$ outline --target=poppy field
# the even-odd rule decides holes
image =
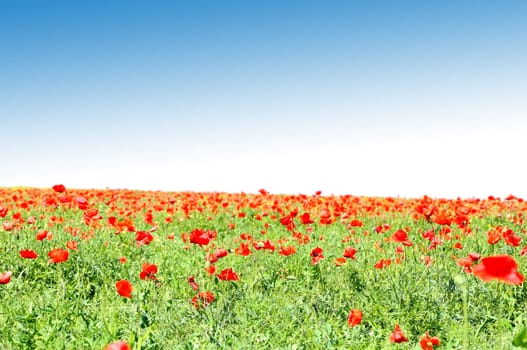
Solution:
[[[124,190],[79,190],[56,185],[51,188],[0,188],[0,348],[5,349],[462,349],[512,349],[527,346],[527,292],[524,281],[527,255],[526,225],[527,203],[517,197],[473,199],[389,198],[326,195],[321,193],[288,195],[272,194],[262,189],[257,194],[237,193],[161,192]]]

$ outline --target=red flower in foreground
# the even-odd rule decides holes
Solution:
[[[189,238],[191,243],[200,245],[201,246],[208,245],[210,241],[216,237],[216,232],[211,230],[207,231],[206,231],[202,229],[194,229],[190,234]]]
[[[488,257],[481,259],[482,263],[473,267],[473,274],[484,281],[499,280],[506,283],[521,285],[525,279],[523,275],[517,271],[518,266],[514,259],[508,255],[497,255]]]
[[[354,259],[355,259],[355,255],[357,252],[357,250],[351,247],[346,247],[344,252],[343,255],[345,258]]]
[[[60,193],[62,193],[66,191],[66,189],[64,185],[62,184],[59,184],[52,186],[52,189],[57,192]]]
[[[107,345],[104,349],[105,350],[131,350],[130,346],[124,341],[118,341]]]
[[[7,272],[0,273],[0,284],[5,284],[9,283],[12,275],[12,273],[11,271],[7,271]]]
[[[36,252],[32,250],[21,250],[19,253],[22,258],[29,259],[36,259],[38,256]]]
[[[41,241],[45,239],[51,240],[52,238],[52,233],[46,230],[41,229],[41,230],[38,231],[36,235],[36,240]]]
[[[123,296],[121,297],[131,298],[132,294],[133,288],[132,284],[128,281],[126,280],[120,280],[116,282],[115,286],[119,295]]]
[[[339,257],[334,260],[335,267],[336,266],[341,266],[345,264],[347,260],[347,259],[343,257]]]
[[[311,251],[310,255],[312,259],[311,258],[311,263],[314,265],[318,264],[323,258],[324,260],[323,252],[322,248],[318,247],[316,247]]]
[[[192,298],[191,302],[193,306],[197,309],[198,309],[202,306],[206,307],[207,306],[209,305],[214,301],[215,297],[213,293],[209,291],[204,291],[206,292],[200,292],[195,296]]]
[[[361,323],[363,316],[363,314],[361,310],[357,309],[351,309],[349,315],[348,320],[348,324],[351,328],[352,327],[359,325]]]
[[[390,336],[390,342],[395,343],[409,342],[408,341],[408,339],[406,337],[398,324],[396,324],[394,330]]]
[[[69,241],[66,243],[66,247],[71,250],[78,251],[78,248],[77,241]]]
[[[233,268],[228,268],[221,271],[220,274],[217,275],[218,279],[225,281],[238,281],[239,279],[238,275],[231,269]]]
[[[50,261],[48,262],[55,263],[60,263],[64,262],[68,260],[69,254],[67,250],[60,248],[56,248],[48,252],[48,254]]]
[[[435,337],[430,337],[427,331],[420,341],[420,345],[422,349],[423,350],[433,350],[434,347],[440,345],[440,341],[439,338]]]
[[[189,283],[193,290],[197,291],[199,289],[199,285],[195,282],[195,280],[194,276],[190,276],[187,278],[187,282]]]
[[[151,234],[150,232],[144,231],[137,231],[136,234],[136,243],[138,246],[143,245],[149,245],[154,238]]]
[[[279,254],[284,256],[288,256],[296,253],[296,248],[293,246],[281,246],[279,250]]]
[[[151,280],[155,280],[157,279],[156,274],[158,271],[157,265],[146,262],[142,264],[142,270],[140,273],[140,279],[144,280],[146,279]]]
[[[389,259],[381,259],[381,260],[377,262],[374,266],[374,267],[379,269],[387,267],[391,265],[392,261]]]

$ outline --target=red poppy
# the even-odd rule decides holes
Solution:
[[[240,243],[240,246],[236,248],[235,249],[235,254],[243,256],[248,256],[252,254],[252,252],[249,247],[249,245],[244,243]]]
[[[361,323],[363,316],[363,314],[361,310],[357,309],[351,309],[348,318],[348,324],[351,328],[352,327],[359,325]]]
[[[206,307],[207,306],[209,305],[214,301],[215,297],[213,293],[209,291],[204,291],[206,292],[200,292],[195,296],[192,298],[191,302],[193,306],[197,309],[198,309],[202,306]]]
[[[187,278],[187,282],[189,283],[193,290],[197,291],[199,289],[199,285],[195,282],[195,280],[194,276],[190,276]]]
[[[36,259],[38,256],[36,252],[32,250],[21,250],[19,253],[22,258],[29,259]]]
[[[12,222],[6,221],[2,224],[3,229],[6,231],[12,231],[14,227],[14,224]]]
[[[9,283],[12,275],[12,273],[11,271],[7,271],[7,272],[0,273],[0,284],[5,284]]]
[[[208,254],[205,258],[208,263],[213,264],[217,262],[218,261],[218,257],[213,253]]]
[[[107,345],[104,349],[105,350],[131,350],[131,347],[124,341],[118,341]]]
[[[469,253],[469,255],[468,255],[470,259],[474,262],[478,261],[481,257],[482,256],[478,253],[472,252],[473,253]]]
[[[351,247],[346,247],[343,254],[344,258],[355,259],[355,255],[357,252],[357,250]]]
[[[41,229],[41,230],[38,231],[36,235],[36,240],[41,241],[45,239],[51,240],[52,238],[52,233],[46,230]]]
[[[142,270],[140,273],[140,279],[145,280],[145,279],[152,280],[157,280],[156,274],[158,271],[157,265],[146,262],[142,264]]]
[[[350,223],[350,226],[355,227],[361,227],[363,226],[363,222],[361,222],[361,221],[357,219],[353,219]]]
[[[374,266],[374,267],[380,269],[380,268],[384,268],[390,266],[392,262],[390,259],[380,259]]]
[[[435,337],[430,337],[427,331],[420,341],[420,345],[422,349],[423,350],[433,350],[435,346],[439,346],[440,342],[439,338]]]
[[[503,232],[503,238],[508,245],[515,247],[519,246],[522,238],[518,236],[516,236],[513,230],[509,229],[508,229]]]
[[[391,238],[394,242],[398,242],[401,243],[406,246],[411,246],[414,244],[409,240],[408,239],[408,235],[406,231],[401,229],[400,229],[393,234]]]
[[[521,285],[525,279],[523,275],[517,271],[518,266],[514,259],[508,255],[497,255],[483,258],[480,264],[473,267],[473,274],[484,281],[499,280],[506,283],[511,284]]]
[[[216,235],[214,231],[206,231],[202,229],[194,229],[190,234],[190,242],[194,244],[197,244],[201,246],[208,245],[209,243]]]
[[[311,258],[311,263],[314,265],[318,264],[322,259],[324,259],[323,253],[323,249],[319,247],[317,247],[313,249],[310,254]]]
[[[337,266],[341,266],[345,264],[347,260],[346,258],[342,257],[337,257],[339,258],[335,258],[334,263]]]
[[[395,343],[409,342],[408,341],[408,339],[406,337],[398,324],[396,324],[395,327],[394,331],[391,333],[390,338],[390,342]]]
[[[207,266],[205,270],[206,270],[206,272],[210,275],[214,275],[215,271],[216,273],[216,267],[214,265],[210,265],[208,266]]]
[[[115,286],[119,295],[126,298],[131,298],[132,294],[133,288],[132,284],[127,280],[120,280],[116,282]]]
[[[238,275],[231,269],[233,268],[228,268],[221,271],[220,274],[217,274],[218,279],[225,281],[238,281],[239,279]]]
[[[253,243],[253,247],[257,250],[264,249],[264,250],[268,250],[272,252],[274,252],[276,248],[273,242],[269,240],[264,240],[266,241],[258,241]]]
[[[64,185],[62,184],[59,184],[52,186],[52,189],[57,192],[60,193],[62,193],[66,191],[66,189]]]
[[[154,238],[151,234],[150,232],[144,231],[137,231],[136,234],[136,243],[138,246],[145,245],[149,245],[152,241]]]
[[[284,256],[288,256],[296,253],[296,248],[293,246],[281,246],[279,250],[279,254]]]
[[[226,257],[228,255],[228,251],[226,249],[222,248],[217,248],[214,254],[218,259],[221,258]]]
[[[314,220],[311,218],[309,213],[305,213],[300,216],[300,221],[301,219],[302,224],[306,225],[314,223]]]
[[[77,251],[78,249],[77,241],[69,241],[66,243],[66,247],[71,250]]]
[[[69,254],[67,250],[60,248],[56,248],[48,252],[48,256],[50,259],[49,261],[52,263],[60,263],[64,262],[68,260]]]

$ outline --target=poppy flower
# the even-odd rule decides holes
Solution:
[[[145,245],[149,245],[152,241],[154,238],[151,234],[150,232],[144,231],[137,231],[136,234],[136,243],[138,246]]]
[[[393,234],[391,238],[394,242],[398,242],[401,243],[406,246],[411,246],[414,244],[409,240],[408,239],[408,235],[406,231],[401,229],[400,229]]]
[[[296,253],[296,248],[293,246],[281,246],[279,250],[279,254],[284,256],[288,256]]]
[[[238,281],[239,279],[238,275],[231,269],[233,268],[228,268],[221,271],[220,274],[217,274],[218,279],[224,281]]]
[[[339,257],[334,260],[334,264],[337,266],[341,266],[346,263],[347,259],[343,257]]]
[[[7,272],[0,273],[0,284],[5,284],[9,283],[12,275],[12,273],[11,271],[7,271]]]
[[[518,266],[514,259],[508,255],[498,255],[487,257],[482,259],[480,264],[473,267],[473,274],[484,281],[499,280],[508,284],[512,284],[521,285],[525,279],[523,275],[517,270]]]
[[[439,346],[440,342],[439,338],[435,337],[430,337],[427,331],[420,341],[420,345],[422,350],[433,350],[435,346]]]
[[[104,349],[105,350],[131,350],[131,347],[124,341],[118,341],[107,345]]]
[[[226,257],[228,255],[228,251],[226,249],[222,248],[217,248],[214,254],[218,259],[221,258]]]
[[[140,279],[144,280],[148,279],[149,280],[157,280],[156,274],[158,271],[157,265],[146,262],[142,264],[142,270],[140,273]]]
[[[12,231],[14,227],[14,224],[12,222],[6,221],[2,224],[3,229],[6,231]]]
[[[389,259],[380,259],[374,266],[374,267],[379,269],[387,267],[391,265],[392,261]]]
[[[215,271],[216,273],[216,267],[214,265],[210,265],[206,267],[205,271],[210,275],[214,275]]]
[[[205,260],[211,264],[213,264],[217,262],[218,261],[218,257],[213,253],[211,253],[206,255]]]
[[[51,240],[52,238],[52,233],[46,230],[41,229],[41,230],[38,231],[36,235],[36,240],[41,241],[45,239]]]
[[[348,318],[348,324],[351,328],[352,327],[359,325],[361,323],[363,316],[363,314],[361,310],[357,309],[351,309]]]
[[[357,250],[351,247],[346,247],[343,254],[344,258],[355,259],[355,255],[357,252]]]
[[[204,291],[206,292],[200,292],[195,296],[192,298],[191,302],[193,306],[197,309],[198,309],[202,306],[206,307],[207,306],[211,304],[215,299],[215,297],[213,293],[209,291]]]
[[[126,298],[131,298],[132,294],[133,288],[132,284],[127,280],[120,280],[116,282],[115,286],[119,295]]]
[[[21,250],[19,253],[22,258],[29,259],[36,259],[38,256],[36,252],[32,250]]]
[[[314,223],[314,220],[311,218],[309,213],[305,213],[300,216],[301,223],[305,225],[312,224]]]
[[[78,249],[77,241],[69,241],[66,243],[66,247],[71,250],[77,251]]]
[[[55,192],[62,193],[66,191],[66,189],[64,185],[62,184],[58,184],[53,186],[52,187],[52,188]]]
[[[310,255],[312,259],[311,258],[311,263],[314,265],[318,264],[322,259],[324,259],[323,253],[323,249],[319,247],[315,247],[311,252]]]
[[[189,283],[193,290],[197,291],[199,289],[199,285],[195,282],[195,280],[194,276],[190,276],[187,278],[187,282]]]
[[[395,343],[409,342],[408,341],[408,339],[406,337],[398,324],[396,324],[395,327],[394,331],[391,333],[390,338],[390,342]]]
[[[252,254],[252,252],[249,247],[249,245],[244,243],[240,243],[240,246],[236,248],[235,249],[235,254],[243,256],[248,256]]]
[[[201,246],[208,245],[212,238],[212,236],[209,231],[206,231],[202,229],[194,229],[190,234],[190,242]]]
[[[56,248],[48,252],[48,255],[50,259],[49,262],[54,263],[60,263],[64,262],[68,260],[69,254],[67,250],[60,248]]]

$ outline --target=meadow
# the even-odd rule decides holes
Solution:
[[[57,185],[52,188],[0,188],[0,349],[403,349],[512,349],[527,345],[527,293],[522,272],[526,270],[527,248],[525,219],[527,203],[517,197],[473,199],[383,198],[326,195],[321,193],[289,195],[270,194],[262,188],[257,194],[235,193],[156,192],[123,190],[79,190]]]

